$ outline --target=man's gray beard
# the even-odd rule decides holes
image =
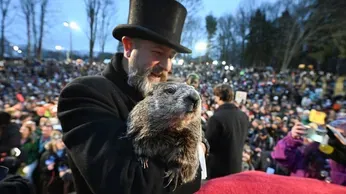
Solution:
[[[148,70],[144,73],[139,73],[138,69],[134,70],[136,69],[129,67],[128,82],[129,85],[136,88],[138,90],[144,95],[145,95],[151,90],[152,86],[152,85],[149,80],[148,77],[149,76],[151,71],[149,70]],[[144,75],[141,75],[142,74]]]

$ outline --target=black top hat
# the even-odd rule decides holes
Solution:
[[[123,36],[127,36],[135,38],[139,38],[156,42],[167,46],[174,49],[178,52],[183,53],[191,53],[191,50],[185,47],[180,44],[181,35],[187,13],[186,9],[183,5],[178,2],[174,0],[130,0],[130,7],[128,20],[128,24],[117,25],[113,31],[113,35],[117,40],[121,41]]]

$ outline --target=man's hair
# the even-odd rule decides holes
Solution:
[[[219,97],[220,99],[221,100],[225,102],[229,102],[233,100],[234,96],[234,94],[233,90],[231,86],[227,84],[219,84],[215,86],[213,92],[214,90],[214,95]]]

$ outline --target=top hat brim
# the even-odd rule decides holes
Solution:
[[[175,50],[176,52],[181,53],[189,53],[193,52],[189,49],[183,46],[178,43],[175,43],[170,41],[166,38],[155,32],[147,28],[142,27],[142,26],[130,24],[122,24],[114,28],[113,33],[113,37],[120,41],[121,41],[122,37],[124,36],[128,36],[134,38],[140,38],[145,40],[149,40],[169,47]]]

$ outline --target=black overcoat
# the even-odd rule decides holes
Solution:
[[[208,172],[208,178],[214,178],[221,177],[227,175],[241,172],[242,168],[242,154],[245,141],[248,134],[249,127],[250,125],[249,120],[246,114],[240,110],[234,105],[229,103],[227,103],[222,105],[217,109],[212,117],[208,120],[208,124],[206,133],[206,137],[210,145],[210,154],[207,162]]]
[[[78,194],[148,194],[153,194],[170,193],[169,189],[165,188],[164,172],[165,167],[153,162],[149,159],[149,168],[143,169],[137,158],[133,152],[131,141],[123,137],[126,131],[126,123],[129,113],[133,108],[143,97],[139,91],[128,85],[127,80],[127,75],[122,66],[121,61],[123,57],[123,53],[118,53],[113,58],[111,62],[100,75],[83,77],[76,79],[65,87],[60,95],[58,107],[58,116],[60,120],[64,134],[64,141],[68,151],[71,169],[73,173],[76,189]],[[190,194],[195,192],[199,189],[201,181],[200,173],[194,182],[181,186],[174,191],[174,193],[185,194]]]

